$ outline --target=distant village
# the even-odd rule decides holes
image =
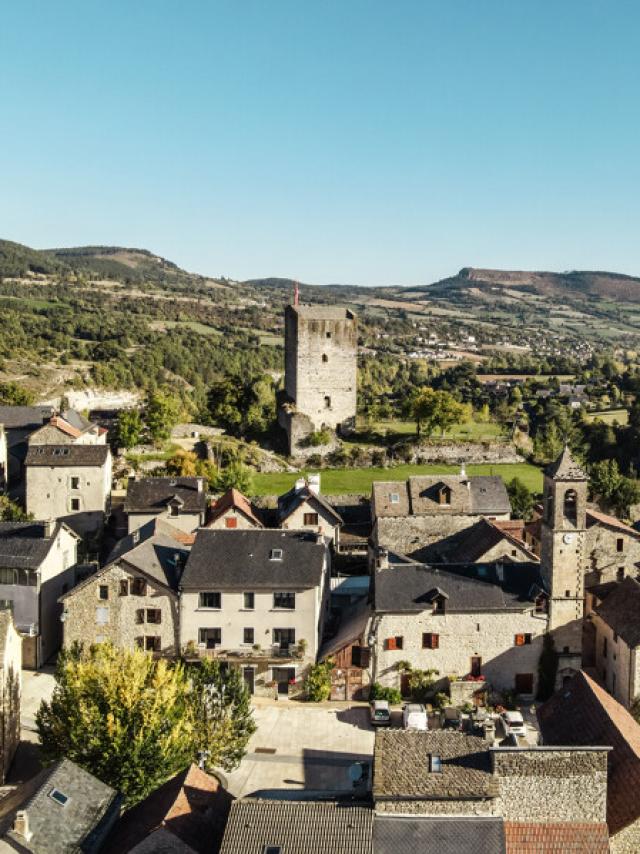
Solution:
[[[205,477],[128,475],[124,492],[115,488],[109,429],[74,409],[48,406],[0,406],[0,489],[26,516],[0,523],[0,658],[3,795],[0,799],[0,851],[173,852],[184,854],[290,854],[299,850],[381,854],[415,851],[542,852],[562,850],[630,854],[640,851],[640,532],[589,500],[589,478],[567,445],[544,472],[543,492],[530,520],[517,518],[501,476],[468,474],[463,462],[456,473],[395,476],[375,481],[369,493],[331,494],[323,489],[323,471],[303,475],[283,494],[253,496],[233,488],[211,495]],[[239,673],[258,724],[246,754],[228,775],[193,756],[193,765],[125,811],[119,792],[66,757],[15,786],[8,780],[21,737],[21,682],[51,665],[59,653],[85,644],[144,651],[155,660],[218,663]],[[346,307],[297,303],[285,309],[285,381],[277,399],[278,421],[292,455],[318,430],[339,434],[355,427],[359,319]],[[405,356],[420,358],[478,352],[478,341],[467,332],[456,342],[423,336],[419,328]],[[568,379],[535,394],[554,394],[576,408],[588,404],[592,390]],[[520,379],[487,379],[492,395],[507,394]],[[296,767],[289,778],[274,778],[288,761]]]

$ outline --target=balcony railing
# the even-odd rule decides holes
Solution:
[[[284,646],[276,644],[258,648],[249,647],[229,648],[218,646],[208,649],[205,644],[188,645],[183,648],[183,654],[187,656],[195,655],[199,657],[212,659],[214,658],[256,660],[285,659],[300,659],[304,657],[304,652],[297,643]]]

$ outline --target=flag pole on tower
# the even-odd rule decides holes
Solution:
[[[295,281],[294,284],[294,306],[298,306],[299,304],[299,286],[297,281]]]

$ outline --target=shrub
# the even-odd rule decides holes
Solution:
[[[369,696],[371,700],[385,700],[392,704],[398,704],[402,702],[402,697],[400,691],[397,689],[389,687],[385,687],[376,682],[371,685]]]
[[[321,702],[329,699],[331,692],[331,672],[334,666],[333,662],[328,661],[311,666],[305,679],[305,688],[307,699],[312,702]]]

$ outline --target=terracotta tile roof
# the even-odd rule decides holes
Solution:
[[[264,527],[255,514],[248,499],[240,492],[234,488],[231,488],[220,497],[211,508],[209,522],[213,522],[219,518],[229,509],[235,509],[244,515],[258,527]]]
[[[566,686],[555,694],[538,709],[538,719],[545,745],[612,746],[608,762],[607,821],[612,835],[640,818],[640,799],[637,793],[640,787],[640,727],[628,711],[585,673],[581,672],[571,679]]]
[[[616,529],[626,534],[634,536],[636,538],[640,538],[640,532],[613,516],[601,512],[590,508],[586,510],[587,528],[600,523]]]
[[[515,519],[511,520],[492,520],[494,525],[498,528],[508,533],[513,537],[524,542],[524,535],[525,521],[521,519]]]
[[[59,416],[53,416],[49,423],[53,426],[65,433],[77,439],[82,433],[82,431],[78,429]]]
[[[207,774],[193,764],[152,792],[148,797],[124,814],[113,830],[104,849],[105,854],[125,854],[159,828],[164,828],[199,854],[213,854],[218,851],[233,798],[220,784],[216,778]]]
[[[504,823],[507,854],[565,854],[565,852],[574,852],[582,854],[607,854],[609,850],[609,840],[607,826],[603,823],[548,823],[508,822]]]

